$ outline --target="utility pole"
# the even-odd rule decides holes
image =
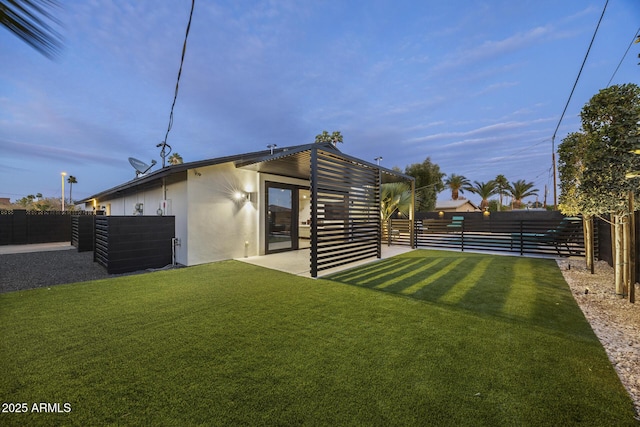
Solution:
[[[556,168],[555,147],[555,136],[556,138],[555,132],[552,138],[552,160],[553,168],[552,166],[553,172],[553,184],[554,204],[554,210],[557,210],[557,175]]]

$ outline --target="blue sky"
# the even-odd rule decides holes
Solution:
[[[605,0],[307,1],[196,1],[172,128],[167,141],[187,162],[265,149],[268,144],[283,146],[311,143],[322,130],[342,132],[345,141],[339,148],[346,153],[372,162],[380,155],[384,166],[405,168],[428,157],[446,174],[461,174],[473,181],[487,181],[502,173],[510,180],[534,181],[542,202],[546,185],[549,189],[547,202],[553,203],[551,160],[553,134],[605,4]],[[157,147],[166,134],[191,0],[123,1],[95,0],[81,2],[63,1],[56,13],[65,45],[57,59],[51,62],[4,29],[0,29],[2,64],[0,68],[0,196],[15,199],[39,192],[46,196],[60,197],[62,170],[76,177],[73,199],[83,198],[134,178],[128,157],[161,163]],[[606,87],[640,25],[640,1],[610,0],[592,50],[556,139],[556,146],[567,133],[579,130],[579,111],[592,95]],[[633,44],[611,83],[640,83],[639,45]],[[438,199],[450,199],[450,194],[443,191]],[[473,202],[478,198],[465,192]]]

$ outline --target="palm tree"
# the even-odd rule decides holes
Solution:
[[[488,200],[492,195],[497,194],[497,185],[495,181],[482,182],[474,181],[474,185],[465,188],[475,194],[478,194],[482,199],[480,206],[481,210],[484,211],[488,208],[489,204]]]
[[[325,130],[320,134],[316,135],[315,139],[315,143],[320,143],[329,142],[335,144],[333,145],[337,145],[338,142],[343,143],[343,137],[339,131],[335,131],[331,134],[330,134]]]
[[[178,153],[174,153],[169,157],[168,162],[172,165],[183,164],[183,159]]]
[[[511,184],[508,190],[513,199],[513,208],[520,208],[522,205],[522,200],[527,197],[537,195],[539,189],[533,189],[534,183],[532,182],[526,182],[523,180],[517,180]]]
[[[396,211],[407,216],[411,205],[411,192],[407,183],[401,182],[396,182],[394,183],[386,183],[381,186],[381,218],[383,222],[388,220]]]
[[[509,187],[509,183],[507,179],[504,175],[500,174],[493,180],[496,184],[496,189],[499,196],[499,201],[498,210],[502,210],[501,209],[503,205],[503,197],[506,193]]]
[[[70,194],[69,198],[69,202],[72,206],[74,203],[73,204],[72,193],[72,185],[78,182],[75,176],[70,175],[67,180],[67,181],[69,184],[69,194]]]
[[[468,188],[470,185],[470,181],[465,177],[461,175],[453,174],[453,172],[450,176],[445,179],[445,186],[451,190],[451,194],[452,200],[458,200],[459,194],[464,192],[463,190]]]
[[[50,58],[54,57],[62,46],[61,37],[46,21],[52,22],[57,25],[61,24],[49,12],[50,8],[57,6],[57,0],[7,0],[0,3],[0,25],[6,28],[42,54]]]

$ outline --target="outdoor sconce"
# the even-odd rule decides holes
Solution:
[[[254,193],[242,191],[236,191],[233,197],[235,201],[240,202],[245,202],[245,203],[254,201],[255,198]]]
[[[443,219],[442,218],[444,217],[444,213],[445,212],[441,211],[438,213],[439,218]]]
[[[490,216],[490,212],[487,208],[483,213],[483,215],[486,219],[487,218]]]
[[[249,193],[237,191],[234,195],[234,199],[239,202],[243,202],[242,201],[246,202],[250,200],[250,195]]]

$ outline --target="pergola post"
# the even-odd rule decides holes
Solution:
[[[310,193],[311,201],[310,246],[310,273],[311,277],[316,278],[318,273],[318,265],[317,261],[318,251],[318,169],[318,155],[317,148],[311,148],[310,169]]]

